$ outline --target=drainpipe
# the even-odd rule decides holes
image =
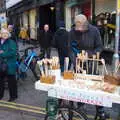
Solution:
[[[120,31],[120,0],[115,1],[117,2],[117,6],[116,19],[116,26],[115,39],[115,52],[113,56],[113,72],[116,73],[117,68],[119,61],[119,52],[118,54],[119,50],[119,45]],[[120,120],[120,105],[118,105],[118,115],[117,120]],[[120,89],[119,91],[119,96],[120,94]]]
[[[113,55],[113,73],[116,73],[117,68],[119,61],[119,52],[118,54],[119,50],[119,39],[120,35],[119,37],[120,32],[119,34],[120,26],[120,0],[117,0],[117,6],[116,19],[116,26],[115,39],[115,51]]]

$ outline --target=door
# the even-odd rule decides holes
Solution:
[[[43,27],[45,24],[49,24],[50,28],[51,31],[54,32],[55,32],[56,25],[55,22],[56,24],[55,10],[56,9],[50,9],[51,5],[50,4],[42,6],[39,8],[39,23],[40,27],[39,25],[40,29],[43,29]]]

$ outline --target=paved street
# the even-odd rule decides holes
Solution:
[[[8,90],[6,89],[3,100],[1,101],[0,102],[0,120],[43,120],[45,112],[45,103],[47,99],[47,93],[40,91],[35,90],[34,85],[35,79],[32,74],[31,71],[28,71],[28,76],[26,80],[22,81],[18,81],[18,98],[15,103],[9,103],[5,101],[7,101],[9,97],[8,94]],[[93,120],[93,116],[95,112],[95,107],[90,105],[86,105],[85,107],[86,107],[88,114],[88,118],[89,116],[90,120]],[[107,108],[107,111],[111,113],[111,116],[112,120],[116,120],[117,114],[117,110],[118,112],[116,105],[114,105],[114,110],[110,109]],[[25,49],[23,48],[28,47],[31,45],[27,45],[23,46],[20,42],[19,45],[19,49]],[[57,55],[57,52],[53,50],[52,51],[52,55]]]

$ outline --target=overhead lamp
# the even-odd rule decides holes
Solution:
[[[50,7],[51,11],[52,11],[56,8],[53,6]]]
[[[53,11],[55,8],[54,4],[52,3],[50,6],[50,10]]]

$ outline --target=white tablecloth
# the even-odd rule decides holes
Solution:
[[[46,91],[48,92],[48,96],[64,99],[73,101],[86,103],[95,105],[99,105],[108,107],[112,107],[112,103],[116,103],[120,104],[120,100],[119,89],[118,87],[117,89],[114,93],[110,93],[99,90],[93,90],[85,88],[80,89],[80,88],[75,87],[71,87],[70,82],[71,84],[73,83],[68,80],[67,81],[63,80],[59,81],[55,84],[50,84],[40,83],[40,80],[35,83],[35,89],[38,90]],[[72,86],[74,86],[73,84]]]

